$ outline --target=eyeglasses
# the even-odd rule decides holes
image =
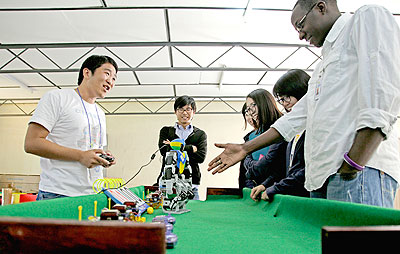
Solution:
[[[282,96],[281,98],[277,99],[277,101],[280,105],[284,106],[283,105],[285,102],[287,103],[290,103],[291,99],[291,97],[289,96]]]
[[[300,20],[296,25],[295,23],[295,29],[300,33],[304,26],[305,20],[307,16],[314,8],[319,2],[316,2],[310,9]]]
[[[251,104],[246,108],[244,112],[248,115],[254,113],[256,108],[256,104],[254,103]]]
[[[179,108],[176,110],[180,113],[186,112],[189,113],[190,113],[194,110],[190,107],[189,107],[185,109],[183,108]]]

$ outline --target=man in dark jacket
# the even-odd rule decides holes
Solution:
[[[193,98],[188,96],[180,96],[175,101],[174,106],[174,110],[177,117],[177,121],[174,126],[165,126],[160,130],[159,141],[158,143],[162,156],[165,157],[166,153],[171,150],[169,143],[173,140],[178,138],[185,140],[185,146],[183,150],[187,152],[189,159],[189,163],[192,169],[192,177],[193,191],[195,195],[194,199],[198,199],[198,188],[200,184],[201,174],[199,166],[200,163],[204,162],[207,150],[207,136],[204,131],[192,125],[192,120],[196,110],[196,104]],[[154,185],[158,185],[159,179],[162,175],[162,172],[165,164],[165,160],[163,160],[161,171],[157,179],[157,183]],[[163,145],[167,144],[167,146]]]

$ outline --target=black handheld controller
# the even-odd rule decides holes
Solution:
[[[115,158],[111,156],[105,154],[101,154],[98,156],[104,159],[111,163],[112,162],[116,159]]]

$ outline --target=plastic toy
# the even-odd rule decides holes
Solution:
[[[164,223],[166,227],[166,233],[165,238],[166,236],[166,242],[167,248],[174,248],[177,243],[178,239],[177,235],[173,233],[173,228],[174,228],[173,224],[177,221],[176,220],[173,216],[169,215],[165,216],[166,215],[161,215],[153,218],[152,222],[159,223]]]

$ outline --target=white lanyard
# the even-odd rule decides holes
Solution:
[[[78,93],[82,103],[84,110],[86,114],[88,123],[89,131],[89,141],[90,149],[93,149],[94,145],[95,144],[92,144],[91,132],[91,128],[89,119],[87,111],[82,98],[80,92],[79,93],[79,88],[77,88]],[[97,115],[99,122],[100,131],[99,148],[102,148],[102,138],[101,127],[101,123],[97,108],[96,104],[95,107]]]

